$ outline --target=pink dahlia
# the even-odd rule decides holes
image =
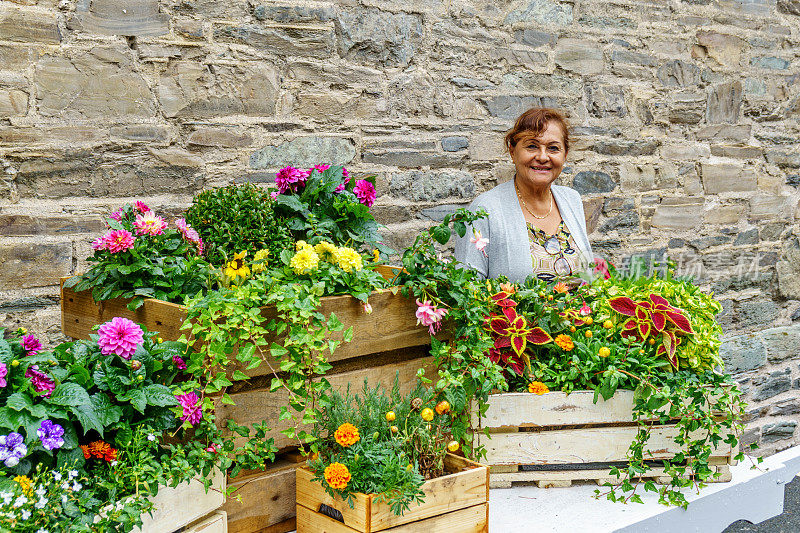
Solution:
[[[102,353],[106,355],[115,354],[127,360],[130,360],[137,347],[143,343],[143,331],[137,324],[128,319],[120,317],[114,317],[112,320],[101,325],[98,331],[99,336],[98,343]]]
[[[116,221],[121,222],[122,221],[123,213],[121,209],[116,211],[114,211],[109,217]]]
[[[418,309],[415,314],[417,318],[417,324],[429,326],[429,331],[431,335],[435,334],[441,327],[441,321],[447,313],[447,309],[437,309],[430,301],[426,301],[423,303],[416,299],[416,304],[418,305]]]
[[[197,248],[198,255],[202,255],[204,250],[204,244],[198,232],[187,223],[184,218],[180,218],[175,221],[176,226],[186,240],[195,244]]]
[[[114,230],[110,231],[103,237],[107,250],[112,253],[117,253],[126,251],[132,248],[134,244],[135,238],[129,231],[122,229],[124,230]]]
[[[40,341],[32,335],[26,335],[22,337],[20,345],[27,353],[26,356],[32,356],[37,355],[40,350],[42,349],[42,345]]]
[[[350,180],[349,175],[349,173],[346,168],[342,167],[342,172],[344,179],[343,183],[336,187],[335,192],[339,193],[345,190],[346,186],[348,185]]]
[[[42,392],[44,397],[50,397],[56,386],[55,381],[45,374],[39,371],[37,365],[33,365],[26,370],[25,377],[29,378],[36,392]]]
[[[96,238],[91,244],[92,248],[96,251],[101,250],[105,250],[107,245],[104,236],[103,236]]]
[[[7,383],[6,377],[8,373],[8,369],[5,363],[0,363],[0,388],[2,388],[6,387]]]
[[[178,218],[174,222],[179,231],[183,234],[184,234],[186,230],[189,226],[185,220],[185,218]]]
[[[135,204],[135,208],[140,214],[144,214],[151,211],[149,207],[147,205],[140,201],[136,201]]]
[[[369,207],[373,205],[376,198],[375,188],[372,183],[366,180],[358,180],[353,190],[353,192],[361,203]]]
[[[156,215],[151,211],[149,211],[144,214],[137,215],[134,224],[137,229],[137,234],[161,235],[168,225],[166,221],[161,217]]]
[[[330,164],[316,164],[318,165],[314,165],[310,170],[309,168],[309,174],[310,174],[315,170],[316,170],[321,173],[330,168]]]
[[[187,366],[185,362],[182,358],[177,355],[173,355],[172,360],[176,367],[180,370],[184,370],[188,367]]]
[[[599,257],[595,257],[594,261],[593,272],[594,274],[603,276],[604,279],[609,279],[611,276],[609,269],[608,264],[605,260]]]
[[[281,195],[289,191],[295,191],[295,192],[304,186],[309,176],[309,172],[289,166],[288,166],[281,169],[277,172],[275,181],[278,187],[278,191]]]
[[[183,413],[180,419],[184,421],[188,420],[193,425],[199,423],[203,416],[202,407],[198,402],[198,396],[194,392],[181,395],[175,395],[179,403],[183,408]]]

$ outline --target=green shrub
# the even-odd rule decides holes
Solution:
[[[247,249],[249,257],[259,250],[266,249],[270,251],[269,264],[279,261],[280,251],[293,245],[293,241],[287,228],[276,216],[273,209],[273,202],[269,192],[251,184],[227,186],[204,191],[195,196],[192,205],[186,213],[186,221],[199,232],[206,246],[206,257],[212,264],[221,265],[232,258],[234,254]]]

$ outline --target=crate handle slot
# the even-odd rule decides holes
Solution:
[[[338,510],[325,504],[320,504],[318,512],[342,523],[344,523],[343,514]]]

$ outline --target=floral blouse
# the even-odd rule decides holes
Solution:
[[[568,282],[573,281],[580,268],[580,260],[581,256],[571,234],[562,219],[554,235],[549,235],[542,230],[528,223],[527,224],[533,270],[536,277],[541,280],[548,282],[564,281]]]

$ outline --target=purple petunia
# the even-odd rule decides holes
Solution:
[[[0,461],[4,462],[5,466],[10,468],[16,466],[19,462],[27,453],[27,448],[24,443],[24,439],[22,435],[16,432],[12,432],[7,435],[0,436]]]
[[[20,345],[26,351],[28,356],[32,356],[37,355],[40,350],[42,349],[42,345],[40,341],[32,335],[23,335]]]
[[[56,385],[53,379],[47,375],[39,371],[37,365],[33,365],[26,370],[25,377],[30,378],[36,392],[43,392],[43,396],[49,398]]]
[[[63,434],[64,436],[64,431],[63,427],[49,420],[43,420],[38,430],[37,428],[37,434],[43,446],[47,450],[54,450],[62,447],[64,443]]]

